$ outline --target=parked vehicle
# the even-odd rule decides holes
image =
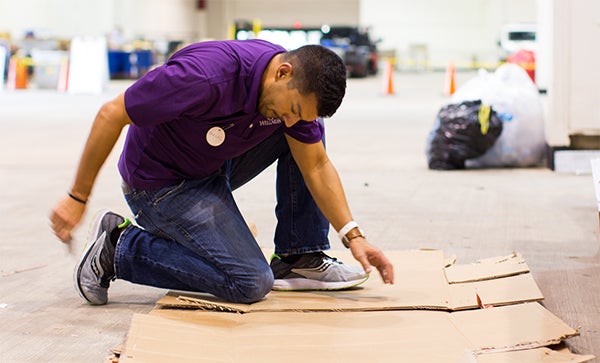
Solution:
[[[521,50],[527,50],[535,53],[537,45],[536,36],[537,36],[536,25],[527,23],[525,24],[508,24],[502,27],[500,38],[498,42],[500,49],[500,53],[499,55],[500,61],[507,61],[508,56]]]
[[[321,44],[335,51],[345,62],[350,77],[364,77],[376,74],[378,70],[378,55],[376,42],[372,40],[368,31],[358,27],[348,26],[337,26],[329,28],[325,27],[322,29],[324,34],[321,39]]]
[[[325,25],[320,28],[306,28],[299,25],[288,28],[282,27],[259,27],[248,21],[239,20],[235,24],[235,39],[251,39],[256,38],[268,40],[281,45],[288,49],[293,49],[306,44],[320,44],[331,49],[339,55],[344,61],[348,71],[348,75],[352,77],[364,77],[376,74],[378,70],[378,55],[376,42],[371,39],[368,30],[355,26],[330,26]]]

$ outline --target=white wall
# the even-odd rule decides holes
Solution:
[[[600,67],[600,3],[596,0],[537,0],[540,11],[538,23],[540,26],[539,33],[542,46],[536,57],[536,80],[539,86],[547,90],[547,95],[544,99],[546,115],[546,139],[550,146],[569,146],[569,136],[574,135],[600,136]]]
[[[169,39],[181,39],[189,41],[205,37],[204,28],[201,24],[206,12],[196,9],[196,0],[112,0],[114,4],[114,23],[122,29],[126,38]]]
[[[103,35],[113,27],[114,0],[108,0],[97,1],[90,0],[1,0],[0,4],[0,32],[10,32],[12,39],[21,39],[26,31],[33,30],[43,36],[65,37],[69,38],[76,34],[83,35]]]
[[[307,27],[320,27],[324,24],[337,25],[344,25],[357,23],[359,20],[359,0],[288,0],[284,1],[262,0],[229,0],[230,12],[233,18],[252,19],[256,18],[260,19],[265,26],[288,27],[292,27],[296,21]]]
[[[76,35],[83,35],[102,36],[119,27],[127,38],[152,38],[195,39],[203,37],[201,23],[206,11],[196,10],[196,0],[37,0],[1,0],[0,5],[0,33],[9,32],[14,41],[22,39],[26,31],[33,30],[38,36],[43,37],[71,38]]]

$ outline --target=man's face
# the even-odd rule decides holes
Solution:
[[[308,121],[313,121],[318,117],[317,110],[317,99],[315,94],[301,95],[296,88],[288,88],[288,84],[291,78],[287,79],[283,78],[264,86],[258,102],[258,109],[260,113],[269,118],[275,118],[279,119],[289,128],[301,120]]]

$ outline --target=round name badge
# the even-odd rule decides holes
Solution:
[[[221,127],[215,126],[211,128],[207,132],[206,136],[206,140],[208,144],[214,147],[220,146],[224,141],[226,136],[225,132]]]

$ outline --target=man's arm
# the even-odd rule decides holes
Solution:
[[[60,240],[67,243],[71,240],[71,233],[80,221],[85,211],[85,205],[82,201],[87,201],[92,191],[98,173],[112,150],[124,127],[132,122],[125,111],[124,94],[121,94],[111,101],[104,104],[99,111],[94,121],[82,154],[79,163],[73,184],[68,192],[71,196],[67,195],[62,198],[51,212],[50,219],[53,231]]]
[[[286,135],[291,152],[302,174],[306,184],[317,205],[337,232],[347,223],[353,219],[345,195],[338,173],[326,154],[325,149],[322,143],[306,144]],[[370,266],[376,266],[385,283],[393,283],[393,266],[381,251],[373,246],[363,237],[356,237],[351,240],[350,247],[353,255],[362,265],[366,272],[370,272]]]

